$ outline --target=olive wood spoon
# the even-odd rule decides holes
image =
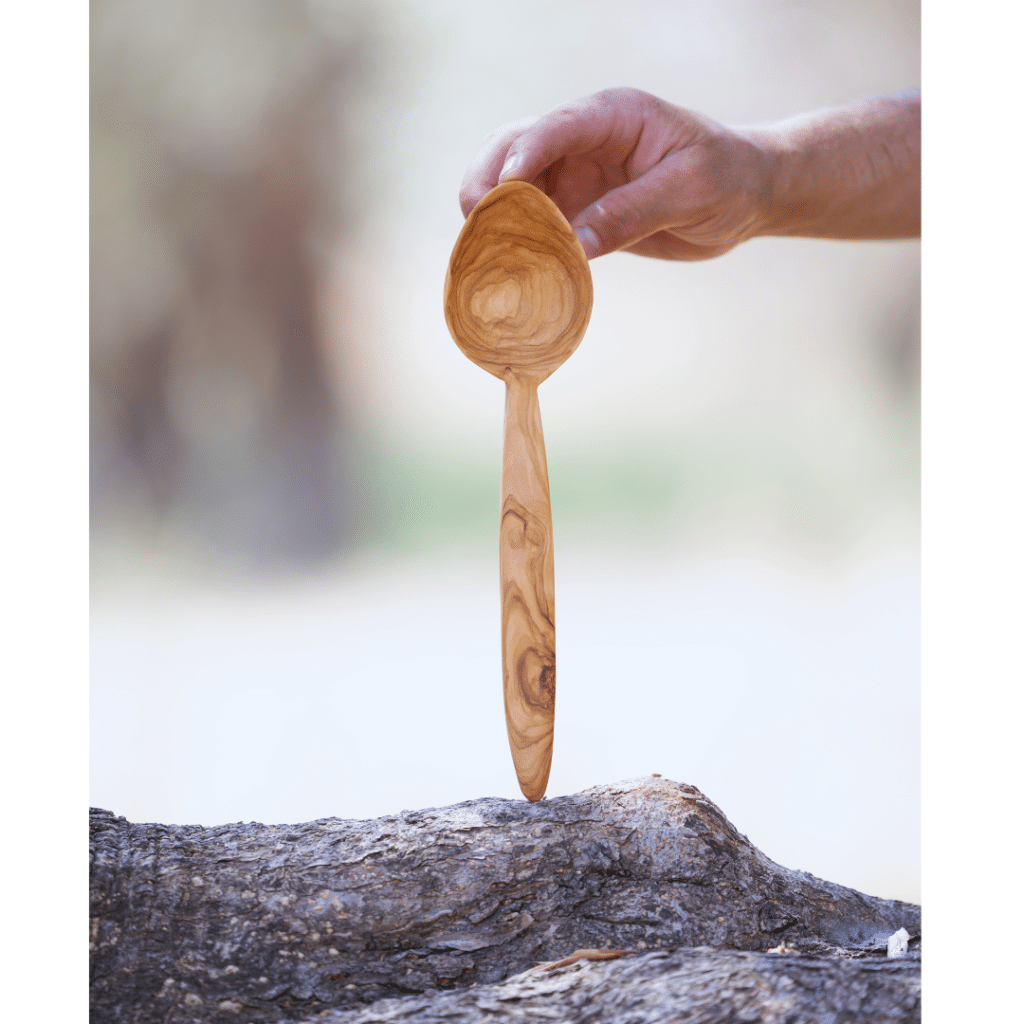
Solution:
[[[506,383],[500,539],[503,685],[507,729],[512,756],[522,793],[532,802],[542,798],[546,789],[552,757],[556,681],[555,670],[554,569],[549,487],[537,387],[575,351],[586,331],[592,308],[592,282],[586,254],[563,215],[545,194],[528,183],[511,180],[492,189],[470,213],[453,249],[446,276],[444,296],[445,317],[453,339],[468,358]]]

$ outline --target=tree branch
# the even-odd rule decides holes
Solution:
[[[815,1022],[833,1004],[889,1005],[904,1016],[842,1016],[843,1021],[919,1020],[919,962],[886,960],[886,939],[903,926],[911,935],[911,955],[919,958],[920,907],[882,900],[776,865],[756,849],[698,789],[657,778],[645,778],[534,803],[489,798],[367,821],[322,820],[294,826],[229,825],[213,828],[130,823],[103,810],[92,810],[92,990],[94,1020],[148,1022],[339,1020],[431,1020],[425,1007],[449,1020],[515,1020],[532,999],[553,1010],[552,991],[569,1000],[553,1019],[573,1020],[578,999],[602,999],[627,984],[639,986],[630,1005],[657,1005],[643,991],[662,992],[666,1000],[695,999],[706,989],[738,1006],[819,988]],[[637,950],[609,963],[575,962],[547,973],[522,973],[580,950]],[[350,1016],[360,1004],[398,997],[374,1010],[391,1016]],[[480,1009],[482,1000],[517,1007],[516,1014]],[[711,1014],[693,1018],[702,1022],[731,1019]],[[772,949],[798,955],[757,955]],[[610,1006],[601,1021],[616,1021]]]

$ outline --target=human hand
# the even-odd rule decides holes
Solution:
[[[540,118],[513,122],[490,134],[474,158],[463,181],[459,199],[465,216],[497,184],[512,179],[529,181],[549,195],[569,221],[589,258],[621,249],[641,255],[676,260],[702,260],[719,255],[758,233],[763,221],[769,174],[768,154],[749,136],[636,89],[614,88],[560,106]]]
[[[542,118],[508,124],[490,135],[468,168],[459,197],[465,216],[494,185],[512,179],[529,181],[546,191],[566,216],[590,258],[619,249],[665,259],[698,260],[720,255],[744,240],[763,234],[838,239],[904,239],[920,237],[921,92],[867,98],[798,116],[761,128],[727,128],[704,116],[670,104],[637,89],[610,89],[558,107]]]

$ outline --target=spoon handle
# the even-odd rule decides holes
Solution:
[[[548,476],[536,382],[515,377],[510,371],[505,377],[507,383],[504,434],[500,544],[500,573],[502,604],[502,642],[505,713],[511,751],[522,793],[532,802],[542,798],[546,789],[552,757],[556,682],[555,677],[554,575],[553,540]]]

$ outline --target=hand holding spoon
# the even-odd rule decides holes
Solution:
[[[592,310],[592,283],[586,254],[561,212],[543,192],[526,182],[508,181],[491,190],[470,213],[453,249],[445,282],[444,312],[451,335],[468,359],[507,383],[501,492],[500,564],[504,701],[509,742],[521,790],[530,801],[540,800],[546,789],[552,757],[555,693],[554,565],[549,487],[537,389],[573,352],[583,338]]]

